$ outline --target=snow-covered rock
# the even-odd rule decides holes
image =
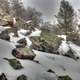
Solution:
[[[80,57],[80,46],[78,46],[75,44],[71,42],[68,42],[71,49],[76,57]]]

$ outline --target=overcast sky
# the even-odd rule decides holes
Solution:
[[[37,9],[39,11],[43,13],[43,16],[46,21],[53,21],[54,17],[54,15],[56,15],[58,11],[60,4],[60,0],[23,0],[24,3],[26,8],[28,7],[26,6],[30,6]],[[68,0],[72,5],[75,9],[80,9],[80,0]]]

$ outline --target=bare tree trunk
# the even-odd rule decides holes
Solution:
[[[16,20],[14,16],[13,20],[13,24],[14,36],[18,37],[18,31],[17,33],[18,29],[16,26]]]

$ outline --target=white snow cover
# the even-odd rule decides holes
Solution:
[[[2,31],[6,31],[4,30],[11,28],[7,26],[7,27],[0,26],[0,34]]]
[[[7,58],[11,59],[14,58],[11,54],[12,50],[15,48],[15,44],[13,43],[17,43],[18,40],[22,38],[26,38],[27,43],[29,43],[28,45],[29,47],[32,43],[29,38],[28,36],[24,36],[24,35],[19,33],[19,37],[13,37],[13,35],[15,34],[11,33],[9,34],[11,38],[11,42],[8,42],[0,39],[0,65],[1,63],[0,68],[0,75],[1,73],[5,73],[5,74],[8,79],[9,80],[16,80],[16,79],[19,75],[24,74],[28,77],[28,80],[57,80],[57,75],[63,76],[64,75],[69,75],[72,79],[73,80],[80,80],[80,59],[77,61],[74,60],[70,58],[60,55],[51,54],[47,53],[34,50],[33,50],[36,55],[35,60],[39,61],[40,64],[37,63],[29,60],[22,60],[18,59],[21,63],[24,68],[20,70],[15,70],[11,67],[7,61],[2,58]],[[68,42],[68,45],[65,40],[64,40],[60,46],[58,50],[62,53],[60,54],[64,54],[67,53],[67,52],[69,49],[70,48],[75,51],[72,51],[76,54],[78,55],[76,56],[80,56],[80,47],[70,42]],[[56,73],[53,73],[45,72],[49,69],[51,69]],[[31,33],[31,34],[35,34],[33,33],[35,32]],[[35,35],[36,37],[36,34]]]
[[[14,37],[14,35],[13,37],[14,33],[10,33],[9,35],[10,37],[10,41],[14,43],[15,45],[18,44],[17,41],[23,38],[25,38],[27,43],[28,48],[29,47],[33,44],[32,43],[29,37],[34,36],[40,36],[41,32],[41,30],[40,30],[36,28],[35,27],[35,31],[32,32],[29,36],[25,36],[25,35],[29,30],[20,29],[18,32],[19,37]]]
[[[70,58],[64,56],[52,54],[42,52],[34,50],[34,52],[35,52],[37,56],[36,56],[35,60],[38,60],[43,67],[45,67],[45,69],[51,69],[56,72],[56,74],[60,76],[63,75],[69,75],[72,79],[73,80],[80,80],[80,59],[77,61],[74,60]],[[49,79],[48,78],[48,80],[49,80]],[[54,79],[53,78],[53,80],[54,80]]]
[[[46,72],[46,69],[40,64],[27,60],[20,60],[18,59],[21,63],[24,68],[20,70],[15,70],[11,67],[7,61],[2,58],[10,58],[8,59],[15,58],[11,55],[12,49],[16,48],[14,47],[12,47],[14,46],[10,43],[6,41],[2,40],[0,40],[0,65],[1,63],[0,68],[0,75],[1,73],[5,73],[5,74],[8,79],[9,80],[16,80],[16,79],[19,75],[24,74],[28,77],[28,80],[56,80],[56,75],[55,74],[51,74],[48,72]],[[43,75],[44,73],[44,77]]]
[[[31,39],[30,41],[29,37],[24,38],[26,39],[27,43],[27,47],[30,47],[32,44]]]
[[[28,80],[57,80],[57,75],[68,75],[74,80],[80,80],[80,60],[76,61],[70,58],[59,55],[51,54],[38,51],[34,50],[33,50],[36,55],[35,60],[37,60],[41,63],[39,64],[32,61],[27,60],[23,60],[17,59],[20,61],[24,68],[20,70],[15,70],[11,67],[7,61],[3,59],[5,57],[10,58],[14,58],[11,54],[12,49],[16,48],[15,47],[12,43],[2,40],[0,40],[0,65],[1,63],[0,68],[0,73],[4,72],[5,73],[7,78],[9,79],[7,80],[16,80],[16,79],[19,75],[24,74],[28,77]],[[54,75],[53,73],[45,72],[49,69],[53,69],[51,70],[55,71]]]
[[[0,59],[5,57],[9,57],[12,58],[13,57],[11,53],[14,48],[15,48],[14,44],[11,43],[4,40],[1,40],[0,38]]]
[[[63,38],[66,42],[66,35],[56,35],[61,38]]]
[[[18,34],[20,34],[24,35],[31,30],[20,29],[18,32]]]
[[[68,43],[67,45],[66,41],[62,40],[62,42],[58,49],[58,52],[61,54],[66,54],[69,50],[70,49]]]
[[[80,47],[71,42],[68,42],[70,47],[73,52],[75,56],[80,57]]]
[[[35,27],[35,31],[32,31],[31,35],[30,33],[30,37],[33,36],[40,36],[41,34],[41,30],[40,30],[36,28]]]

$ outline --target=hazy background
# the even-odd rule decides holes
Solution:
[[[60,1],[62,0],[23,0],[25,6],[27,9],[27,6],[30,6],[37,9],[39,11],[43,13],[43,19],[46,21],[52,21],[50,22],[55,23],[55,19],[54,15],[56,15],[58,11],[60,5]],[[68,0],[76,10],[79,9],[80,9],[80,0]]]

